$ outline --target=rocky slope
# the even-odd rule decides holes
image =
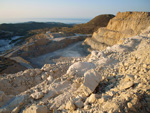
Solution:
[[[66,113],[71,112],[77,113],[83,112],[87,113],[98,112],[103,113],[107,112],[109,113],[128,112],[145,113],[150,112],[150,51],[150,27],[137,36],[122,39],[122,44],[117,44],[107,48],[102,51],[93,51],[90,55],[85,58],[76,58],[65,61],[66,60],[60,60],[55,64],[46,64],[40,69],[30,69],[13,74],[6,75],[0,79],[0,113],[41,113],[62,112]]]
[[[109,22],[107,26],[107,27],[100,28],[95,32],[93,34],[92,38],[87,38],[85,41],[86,44],[90,45],[92,49],[102,50],[106,48],[107,46],[111,46],[117,43],[120,39],[121,38],[126,38],[137,35],[142,32],[143,29],[147,28],[150,24],[150,12],[118,12],[116,16],[117,17],[112,18]]]

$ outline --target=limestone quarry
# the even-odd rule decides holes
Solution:
[[[26,69],[26,70],[18,72],[14,74],[2,74],[0,80],[0,113],[146,113],[150,112],[150,50],[150,13],[144,12],[124,12],[122,13],[118,13],[117,16],[110,20],[106,28],[101,28],[96,32],[94,32],[92,38],[85,39],[84,44],[89,44],[91,52],[88,56],[84,57],[66,57],[68,58],[60,57],[59,60],[55,59],[57,63],[50,64],[46,64],[41,68]],[[30,49],[25,52],[29,54]],[[12,55],[18,55],[19,51],[18,53]],[[21,53],[21,55],[27,55]]]

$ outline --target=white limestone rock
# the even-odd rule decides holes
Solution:
[[[68,110],[73,110],[73,112],[76,108],[76,107],[73,102],[74,101],[69,100],[71,101],[68,101],[65,108]]]
[[[90,93],[89,94],[93,92],[99,83],[101,79],[101,75],[100,75],[93,69],[89,70],[84,74],[84,79],[83,86],[88,89],[85,90],[89,91],[86,93]]]
[[[40,99],[44,96],[43,92],[36,92],[32,94],[31,93],[31,97],[34,99]]]
[[[89,98],[88,99],[89,104],[90,103],[94,103],[97,99],[97,95],[95,94],[91,94]]]
[[[95,64],[88,62],[77,62],[75,63],[69,67],[68,71],[67,69],[67,74],[75,75],[82,76],[83,76],[85,72],[91,69],[94,69],[95,68]]]

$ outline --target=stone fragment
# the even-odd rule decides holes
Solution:
[[[75,63],[69,67],[68,71],[67,69],[67,74],[74,75],[83,76],[85,72],[91,69],[94,69],[95,68],[95,64],[87,62],[77,62]]]
[[[89,91],[86,93],[90,93],[89,94],[93,92],[99,83],[101,79],[101,76],[93,69],[89,70],[84,74],[84,80],[83,84],[85,87],[86,88],[90,89],[86,91]]]
[[[89,105],[85,105],[84,108],[84,110],[88,110],[92,107]]]
[[[82,102],[79,98],[79,100],[75,102],[76,107],[78,108],[82,108],[84,105],[83,100]]]
[[[19,113],[20,107],[17,107],[10,112],[12,113]]]
[[[54,77],[50,76],[46,79],[50,82],[54,79],[52,78]]]
[[[136,110],[131,102],[128,102],[127,105],[130,110],[136,111]]]
[[[73,110],[73,112],[76,108],[76,107],[73,102],[74,101],[69,100],[71,101],[68,101],[65,108],[68,110]]]
[[[120,90],[128,89],[129,88],[133,86],[134,82],[133,81],[129,81],[127,82],[123,82],[125,83],[121,84],[119,88],[120,88]]]
[[[43,97],[44,96],[43,92],[36,92],[32,94],[31,93],[31,97],[34,99],[39,99]]]
[[[134,80],[134,77],[131,75],[125,75],[127,76],[123,79],[126,81],[130,81]]]
[[[147,64],[143,64],[143,67],[146,68],[147,68]]]
[[[25,113],[48,113],[48,110],[46,106],[42,105],[32,105],[28,108],[27,108],[22,112]]]
[[[98,96],[95,94],[91,94],[89,98],[88,99],[89,103],[93,103],[98,99],[96,97]]]

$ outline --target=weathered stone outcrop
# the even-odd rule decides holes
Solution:
[[[103,50],[104,49],[108,46],[111,46],[115,44],[122,38],[126,38],[140,34],[142,31],[150,25],[150,12],[118,12],[116,16],[117,17],[112,18],[109,22],[107,26],[107,27],[100,28],[95,32],[93,34],[92,38],[87,38],[85,41],[85,43],[91,46],[91,48],[99,50]]]

